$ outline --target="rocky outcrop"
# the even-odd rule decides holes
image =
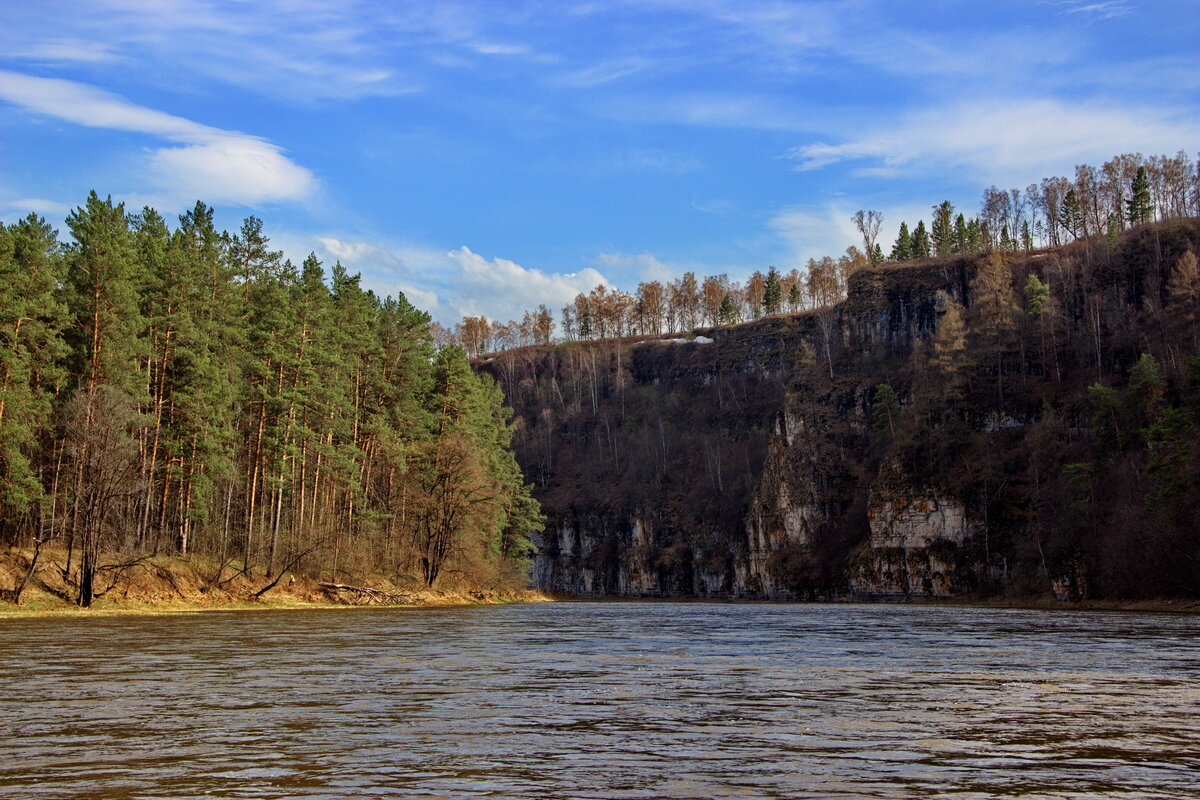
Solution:
[[[516,452],[550,521],[539,537],[533,580],[537,588],[579,596],[688,596],[780,599],[837,595],[949,594],[963,586],[952,568],[930,555],[971,535],[963,505],[952,498],[890,483],[862,470],[873,378],[867,377],[869,362],[905,357],[912,345],[936,329],[939,290],[965,300],[971,265],[966,260],[927,267],[879,270],[852,275],[848,300],[836,310],[769,318],[736,327],[698,330],[693,340],[678,337],[604,341],[510,351],[477,366],[496,377],[517,413]],[[846,559],[855,552],[854,571],[831,575],[828,564]]]
[[[855,555],[848,571],[849,589],[856,595],[865,597],[954,596],[974,589],[977,571],[965,556],[965,549],[979,527],[969,520],[967,510],[960,500],[944,496],[929,487],[918,487],[910,480],[896,459],[886,459],[869,491],[868,520],[871,536]]]

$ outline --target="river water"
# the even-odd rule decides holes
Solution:
[[[649,603],[560,603],[430,610],[364,609],[0,620],[0,798],[470,798],[902,798],[913,797],[1194,798],[1200,796],[1200,617],[1182,615],[1050,612],[946,607]]]

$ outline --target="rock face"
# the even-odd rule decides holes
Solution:
[[[968,588],[970,571],[959,568],[959,555],[976,531],[963,501],[906,482],[898,465],[887,465],[877,474],[870,462],[870,406],[877,364],[906,357],[912,345],[935,330],[938,316],[937,290],[965,301],[972,264],[965,260],[935,267],[865,272],[852,276],[848,300],[834,311],[769,318],[737,327],[697,330],[695,339],[615,340],[509,351],[477,367],[496,376],[516,412],[515,450],[549,519],[539,537],[533,579],[537,588],[581,596],[674,596],[772,598],[839,596],[949,595]]]
[[[848,577],[852,592],[864,597],[953,596],[975,588],[976,571],[963,563],[963,549],[977,533],[977,526],[970,521],[964,504],[956,499],[941,496],[934,490],[914,486],[894,459],[887,459],[869,491],[868,519],[870,530],[869,542],[852,559]]]

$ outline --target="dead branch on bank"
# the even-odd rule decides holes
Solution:
[[[364,587],[333,583],[319,583],[318,585],[328,593],[334,596],[340,596],[340,592],[348,592],[354,600],[359,601],[351,604],[366,605],[394,605],[411,603],[413,599],[411,594],[400,592],[390,592],[370,587]]]

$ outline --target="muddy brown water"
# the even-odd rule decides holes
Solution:
[[[0,797],[9,798],[874,798],[921,797],[1196,798],[1200,789],[1200,617],[1185,615],[1056,612],[938,607],[633,603],[563,603],[453,609],[310,611],[0,620]]]

